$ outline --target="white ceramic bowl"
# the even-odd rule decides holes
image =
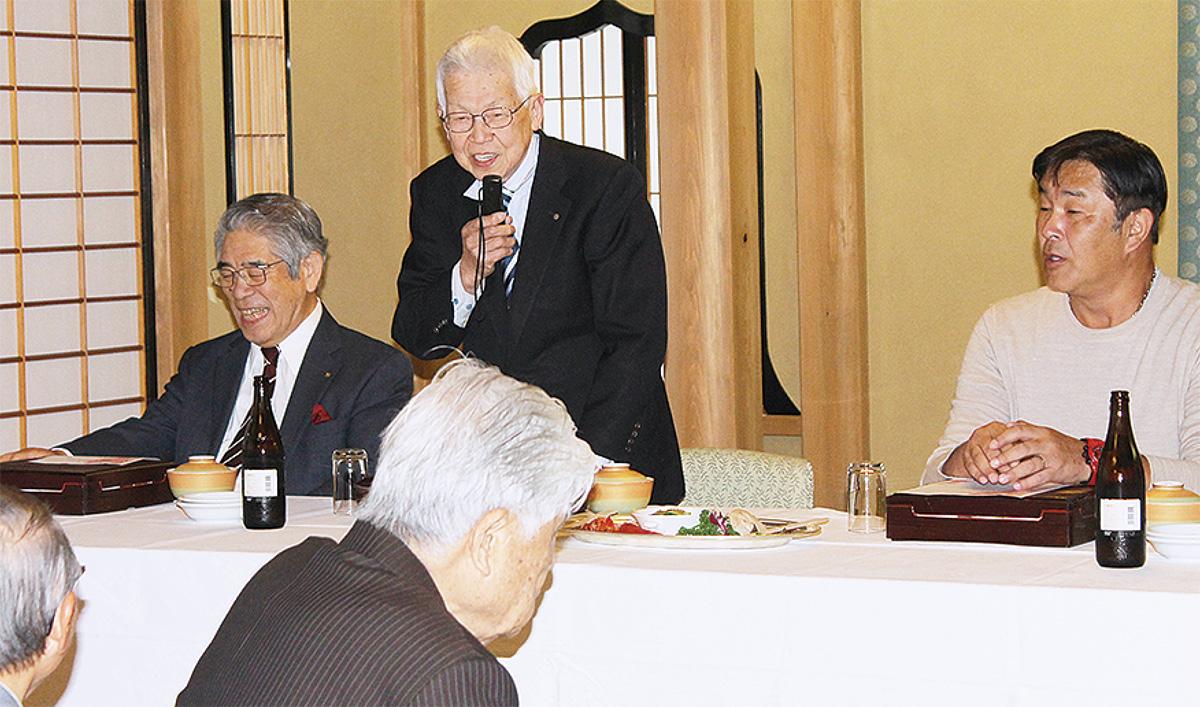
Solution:
[[[177,500],[176,504],[188,517],[194,521],[206,523],[233,523],[240,522],[242,518],[242,508],[240,495],[232,492],[215,492],[203,494],[193,494]]]
[[[178,499],[179,503],[186,505],[196,504],[215,505],[235,505],[240,507],[241,499],[241,494],[236,492],[226,491],[221,492],[210,492],[189,494],[182,496]]]
[[[1192,523],[1178,523],[1157,525],[1147,529],[1146,537],[1158,553],[1169,559],[1192,560],[1200,560],[1200,524]]]
[[[676,535],[681,528],[695,526],[699,521],[699,516],[702,509],[693,507],[659,506],[649,506],[632,512],[632,514],[637,524],[644,529],[664,535]],[[662,511],[683,511],[683,514],[667,514]]]

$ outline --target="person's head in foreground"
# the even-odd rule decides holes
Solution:
[[[302,200],[285,194],[261,193],[244,198],[229,207],[221,217],[214,235],[214,248],[218,262],[211,272],[214,284],[221,289],[229,304],[236,322],[246,339],[262,347],[275,347],[295,330],[316,307],[328,242],[323,235],[321,222],[314,209]]]
[[[1160,162],[1150,147],[1111,130],[1089,130],[1066,138],[1044,149],[1034,160],[1032,170],[1039,191],[1038,235],[1047,287],[1071,296],[1074,308],[1108,301],[1115,294],[1129,294],[1126,299],[1139,304],[1153,269],[1153,246],[1158,240],[1159,221],[1167,202],[1167,182]]]
[[[483,643],[517,631],[529,620],[553,560],[555,532],[590,489],[596,460],[588,445],[576,437],[574,425],[564,406],[539,388],[508,377],[495,368],[470,359],[450,363],[399,414],[383,434],[378,471],[359,517],[403,540],[431,573],[451,615]]]
[[[74,587],[82,571],[67,538],[49,511],[41,502],[11,487],[0,486],[0,692],[6,689],[21,701],[58,666],[70,645],[73,634],[77,605]]]

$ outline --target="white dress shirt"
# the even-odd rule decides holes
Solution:
[[[511,196],[507,208],[515,230],[514,236],[519,247],[523,237],[523,229],[526,219],[536,169],[540,143],[540,136],[535,132],[525,155],[516,171],[503,185],[505,192]],[[461,277],[455,276],[451,278],[451,296],[454,307],[454,324],[460,327],[465,327],[476,302],[477,296],[482,294],[482,288],[474,295],[470,293],[462,286]],[[477,178],[464,192],[463,196],[476,201],[481,200],[482,182]],[[519,249],[509,261],[505,272],[506,276],[515,268],[520,255]],[[461,258],[453,271],[459,274],[462,263]]]
[[[272,411],[279,427],[283,427],[283,419],[294,385],[308,348],[323,313],[323,307],[319,299],[316,308],[277,346],[279,353],[276,365],[276,375],[272,401]],[[262,374],[265,359],[260,346],[252,343],[246,360],[233,411],[228,421],[224,437],[216,455],[219,460],[234,440],[240,427],[253,403],[253,378]]]

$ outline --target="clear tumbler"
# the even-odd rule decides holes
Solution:
[[[369,486],[367,459],[368,455],[364,449],[338,449],[332,453],[333,485],[332,489],[333,511],[335,515],[352,515],[363,494],[360,489]]]
[[[869,533],[885,531],[886,527],[886,471],[882,463],[872,462],[858,462],[850,465],[847,471],[847,494],[848,530],[852,532]]]

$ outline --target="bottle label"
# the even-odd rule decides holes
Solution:
[[[1140,500],[1135,499],[1100,499],[1100,517],[1099,526],[1101,531],[1137,531],[1142,529],[1141,508]]]
[[[276,469],[243,469],[243,497],[274,497],[278,495],[278,475]]]

